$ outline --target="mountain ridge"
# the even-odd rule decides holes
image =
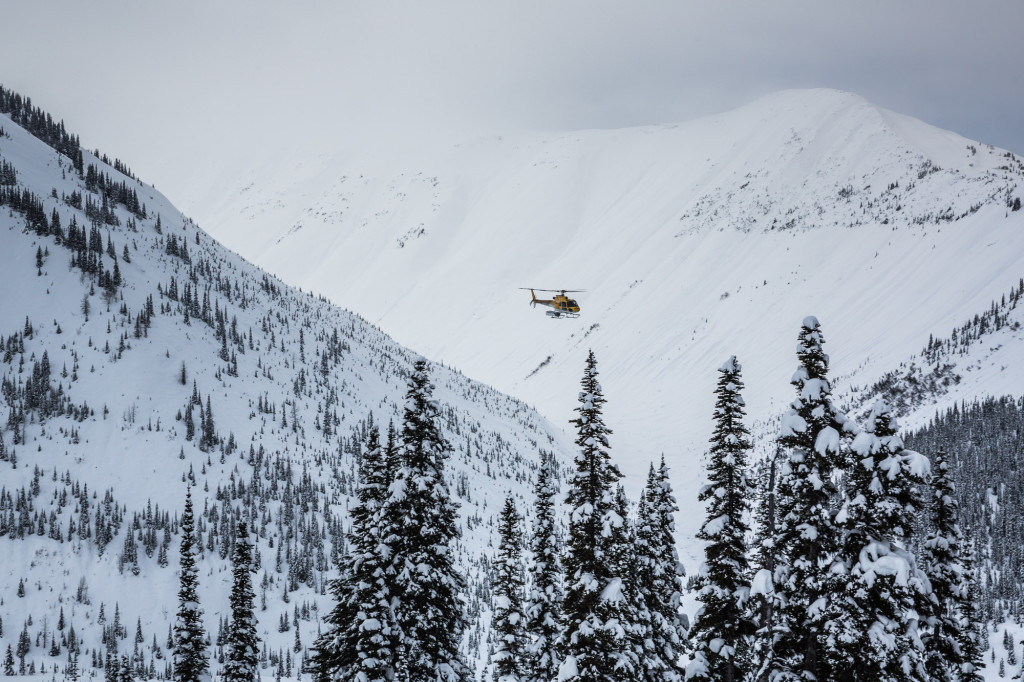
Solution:
[[[328,604],[324,585],[345,547],[347,505],[352,495],[361,445],[370,426],[400,420],[409,367],[419,357],[355,314],[286,285],[215,241],[153,189],[82,149],[82,173],[73,160],[0,113],[0,158],[14,169],[0,187],[1,289],[2,397],[7,419],[0,427],[0,531],[6,554],[0,573],[4,643],[16,644],[23,627],[31,634],[28,662],[37,673],[63,665],[72,641],[82,650],[81,667],[95,669],[96,655],[133,646],[124,640],[137,622],[144,639],[132,659],[149,673],[165,673],[167,630],[174,617],[178,523],[187,485],[192,487],[202,541],[200,587],[208,631],[216,635],[219,619],[227,613],[227,567],[237,517],[248,514],[258,527],[257,562],[262,568],[260,627],[265,667],[293,672],[311,645]],[[540,450],[552,451],[564,463],[572,441],[525,404],[433,362],[434,397],[443,405],[441,429],[452,446],[447,476],[465,531],[455,550],[469,580],[467,607],[475,629],[465,634],[464,651],[478,665],[486,656],[486,559],[497,507],[488,503],[511,492],[525,509]],[[61,612],[78,637],[55,627]],[[109,631],[115,610],[124,629]]]
[[[875,106],[858,96],[833,90],[778,92],[739,109],[683,124],[563,133],[521,133],[477,139],[441,152],[386,152],[377,157],[325,154],[247,170],[239,191],[218,184],[219,199],[198,208],[215,233],[285,279],[343,301],[392,334],[532,404],[559,422],[571,416],[559,396],[570,390],[577,359],[591,347],[601,359],[614,445],[630,453],[623,469],[635,486],[644,478],[643,463],[665,452],[675,470],[696,468],[708,434],[714,368],[736,353],[747,371],[748,403],[753,419],[770,419],[788,400],[791,344],[800,321],[811,312],[820,318],[837,373],[863,385],[876,380],[923,347],[929,334],[944,334],[1006,291],[1018,279],[1024,214],[1012,209],[1024,186],[1024,163],[1019,157]],[[528,308],[519,286],[584,289],[580,320],[555,322]]]

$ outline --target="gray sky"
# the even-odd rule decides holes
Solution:
[[[827,86],[858,93],[877,104],[988,143],[1024,154],[1024,4],[1018,0],[719,1],[578,0],[452,1],[177,0],[162,3],[131,0],[64,0],[5,4],[0,25],[0,83],[26,94],[82,135],[83,143],[119,157],[173,198],[191,161],[229,167],[247,146],[266,145],[278,156],[310,146],[332,151],[349,143],[408,144],[420,138],[442,139],[524,128],[558,130],[674,122],[733,108],[777,89]]]

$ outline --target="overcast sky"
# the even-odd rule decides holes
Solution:
[[[348,144],[411,144],[422,138],[441,139],[528,128],[552,130],[628,126],[686,120],[745,104],[768,92],[788,88],[829,87],[856,92],[877,104],[978,140],[1024,154],[1024,3],[1019,0],[809,1],[648,1],[644,0],[362,1],[175,0],[161,3],[135,0],[20,1],[0,8],[0,83],[30,96],[82,136],[83,143],[119,157],[177,201],[190,160],[230,168],[247,146],[270,144],[279,153],[314,147],[330,151]]]

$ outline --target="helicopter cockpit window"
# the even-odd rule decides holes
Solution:
[[[568,301],[568,305],[571,307],[578,307],[576,300],[571,299]]]

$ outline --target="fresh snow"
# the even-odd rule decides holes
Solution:
[[[600,358],[613,454],[636,492],[651,460],[665,453],[682,509],[676,521],[681,555],[692,571],[702,552],[692,536],[704,518],[695,497],[704,480],[699,461],[710,434],[715,366],[727,352],[744,362],[747,408],[760,449],[779,432],[807,427],[781,415],[793,395],[788,382],[798,324],[822,321],[835,401],[852,410],[874,399],[865,388],[889,370],[911,371],[929,334],[943,336],[996,300],[1022,275],[1018,255],[1024,251],[1024,212],[1007,212],[1004,200],[1022,194],[1024,167],[1015,156],[879,108],[848,92],[816,90],[777,93],[738,110],[680,125],[478,139],[430,156],[348,153],[256,165],[245,177],[214,179],[203,198],[178,197],[213,235],[287,282],[327,296],[366,319],[332,312],[367,340],[344,375],[352,391],[345,416],[353,421],[373,407],[379,423],[400,410],[403,386],[376,370],[411,363],[418,356],[391,342],[380,330],[459,371],[438,367],[440,404],[456,404],[465,425],[501,436],[528,459],[536,445],[567,453],[574,449],[564,431],[587,347]],[[107,313],[96,304],[89,324],[80,319],[83,278],[66,268],[67,252],[54,246],[41,279],[29,255],[42,240],[20,232],[21,218],[3,211],[0,222],[7,246],[0,311],[10,334],[31,314],[40,346],[73,345],[84,358],[73,390],[88,398],[97,416],[77,426],[81,446],[56,450],[36,426],[29,432],[43,448],[38,460],[19,445],[19,459],[71,472],[100,494],[111,486],[131,514],[151,501],[170,511],[180,508],[182,465],[194,464],[197,478],[204,458],[189,450],[181,463],[171,417],[186,399],[173,380],[183,358],[191,373],[210,357],[211,333],[202,325],[155,331],[113,364],[100,357]],[[130,630],[137,616],[158,639],[176,604],[125,601],[125,586],[144,579],[154,595],[176,590],[174,541],[167,570],[140,556],[141,576],[115,576],[119,535],[100,559],[86,547],[73,561],[42,537],[12,543],[0,579],[6,594],[33,568],[24,603],[9,598],[4,606],[5,635],[48,599],[46,589],[73,596],[79,573],[88,580],[92,605],[73,621],[80,634],[100,603],[121,602],[122,620]],[[937,398],[939,409],[979,395],[1019,391],[1024,382],[1024,332],[1008,326],[953,359],[958,381]],[[272,385],[244,375],[217,385],[210,370],[200,374],[200,390],[213,397],[219,431],[233,429],[244,450],[250,403],[265,389],[279,406],[290,387],[281,356]],[[0,116],[11,139],[0,139],[0,154],[18,165],[19,178],[43,197],[75,187],[61,176],[56,155]],[[472,503],[463,502],[462,517],[494,513],[486,504],[513,488],[524,506],[531,493],[510,469],[487,477],[467,457]],[[582,287],[580,319],[553,321],[528,307],[517,286]],[[139,251],[122,268],[128,281],[167,282],[168,261],[146,251],[152,224],[140,221]],[[206,627],[213,629],[224,607],[210,605],[229,582],[221,564],[207,555],[201,565]],[[151,214],[161,213],[166,231],[194,237],[197,228],[152,188],[139,186]],[[478,524],[459,551],[462,562],[486,553],[489,530]],[[463,377],[461,371],[517,396],[550,417],[552,422]],[[290,646],[293,633],[277,633],[273,601],[261,629],[277,646]],[[911,427],[924,423],[937,406],[931,400],[901,421]],[[213,489],[233,472],[214,460],[207,477]],[[20,466],[3,484],[14,489],[30,480],[31,467]],[[124,292],[134,315],[145,291],[132,284]],[[285,433],[271,434],[284,453],[299,455]],[[238,273],[257,273],[233,253],[225,256]],[[201,253],[224,253],[202,233]],[[244,327],[259,320],[260,310],[238,315]],[[126,241],[124,226],[112,231],[119,250]],[[56,376],[67,356],[50,353]],[[303,643],[312,641],[311,623],[301,622]],[[900,464],[919,472],[924,457]],[[61,337],[45,317],[62,321]],[[316,299],[289,291],[294,302]]]
[[[35,643],[37,634],[54,632],[61,607],[87,651],[101,647],[98,617],[101,603],[109,625],[116,606],[130,638],[141,623],[147,665],[154,636],[161,650],[159,669],[167,662],[166,635],[177,609],[179,534],[171,535],[165,568],[138,546],[139,575],[118,571],[118,558],[134,515],[153,508],[173,519],[181,516],[189,472],[197,519],[205,509],[233,504],[219,493],[253,479],[249,448],[265,448],[266,474],[288,465],[293,489],[306,485],[348,529],[347,507],[356,464],[351,445],[352,431],[371,414],[385,431],[390,419],[400,426],[408,371],[418,357],[359,316],[285,285],[215,242],[152,187],[124,177],[86,151],[85,160],[137,191],[150,216],[131,231],[124,207],[115,208],[122,225],[99,228],[105,242],[112,237],[125,283],[108,303],[97,286],[87,321],[81,307],[92,280],[69,266],[71,252],[52,239],[25,231],[22,214],[0,209],[0,236],[4,245],[0,275],[0,331],[4,340],[23,330],[28,316],[35,331],[24,340],[26,370],[47,351],[53,387],[59,383],[74,404],[92,408],[80,421],[58,414],[41,423],[31,414],[25,429],[27,444],[13,445],[9,426],[0,431],[8,454],[15,452],[19,463],[0,462],[0,486],[9,496],[32,483],[35,467],[41,469],[40,494],[32,498],[33,513],[55,514],[64,542],[31,534],[24,539],[0,538],[0,616],[3,620],[0,656],[32,616],[30,661],[64,667],[66,651],[53,660]],[[570,437],[527,405],[438,363],[430,367],[443,431],[453,448],[446,471],[464,533],[453,551],[474,592],[480,588],[491,551],[495,502],[510,493],[527,513],[540,449],[552,451],[564,467],[574,451]],[[265,531],[254,547],[261,565],[254,582],[267,575],[266,610],[257,610],[259,636],[272,652],[290,650],[296,640],[294,609],[304,609],[297,625],[303,648],[312,645],[331,602],[318,588],[336,573],[314,571],[314,586],[302,582],[282,600],[290,562],[275,571],[275,556],[285,546],[297,553],[296,538],[286,540],[276,525],[282,514],[280,502],[267,499]],[[85,189],[67,160],[0,114],[0,157],[16,165],[18,183],[43,199],[47,216],[56,208],[65,230],[73,214],[88,230],[86,215],[61,201],[60,196]],[[187,325],[180,314],[164,314],[157,284],[166,290],[173,275],[181,288],[189,279],[189,265],[164,251],[169,234],[185,240],[194,266],[201,260],[217,268],[236,295],[232,303],[203,276],[197,277],[197,296],[225,311],[245,338],[246,352],[237,354],[238,376],[228,374],[213,329],[196,317]],[[66,539],[71,518],[78,524],[77,499],[68,492],[69,505],[58,504],[67,474],[80,489],[88,486],[91,515],[109,490],[126,518],[100,557],[93,542]],[[231,559],[202,548],[197,557],[204,627],[216,637],[219,620],[227,614]],[[187,407],[194,384],[211,404],[219,437],[235,437],[238,450],[201,452],[176,416]],[[157,310],[150,328],[138,338],[119,310],[123,303],[134,320],[150,294]],[[319,356],[335,329],[345,347],[323,377]],[[330,389],[340,422],[330,439],[319,428]],[[18,353],[0,365],[0,377],[24,384]],[[327,532],[324,509],[300,511],[302,521]],[[468,657],[482,668],[487,641]],[[490,606],[473,597],[486,629]],[[38,274],[35,262],[37,247],[49,251]],[[219,524],[203,520],[205,542]],[[274,406],[274,416],[258,411],[258,400]],[[78,663],[86,675],[93,671],[86,655]],[[26,585],[24,598],[14,596],[20,580]],[[164,234],[155,232],[156,215],[160,216]],[[182,363],[186,368],[186,386],[179,382]],[[132,262],[120,259],[126,245]],[[282,616],[290,627],[278,632]],[[302,378],[311,389],[296,388]],[[244,287],[246,305],[237,297]]]
[[[713,388],[722,354],[735,354],[744,368],[750,422],[774,423],[790,397],[794,342],[801,323],[820,320],[837,395],[877,378],[922,348],[930,333],[945,334],[1007,291],[1020,275],[1024,238],[1024,212],[1007,212],[1005,200],[1024,186],[1018,158],[875,106],[856,95],[830,90],[778,92],[737,110],[685,123],[629,129],[507,135],[470,140],[441,152],[377,154],[354,149],[254,167],[243,176],[214,179],[203,196],[181,197],[225,243],[294,284],[332,297],[417,349],[528,402],[561,426],[574,416],[576,386],[588,347],[594,349],[601,363],[612,449],[635,497],[650,462],[665,453],[684,506],[700,489],[700,457],[710,436]],[[529,306],[524,286],[580,288],[581,318],[554,321]],[[678,524],[684,560],[694,566],[698,548],[688,541],[700,524],[699,514],[683,513]],[[1024,363],[1006,363],[1006,386],[1024,385]]]

